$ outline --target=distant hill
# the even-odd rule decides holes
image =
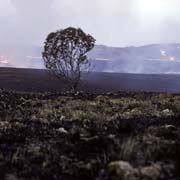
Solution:
[[[122,48],[103,46],[95,46],[95,48],[89,53],[89,57],[94,60],[95,60],[94,63],[95,71],[114,72],[137,73],[179,73],[180,71],[180,44],[176,43],[172,44],[155,44],[138,47],[130,47]]]
[[[123,48],[117,47],[112,47],[101,45],[96,45],[92,51],[88,55],[92,62],[94,71],[106,72],[135,73],[180,73],[180,43],[173,43],[171,44],[153,44],[144,46],[136,47],[132,46]],[[38,69],[44,68],[43,62],[41,58],[42,47],[20,47],[16,48],[12,48],[3,50],[3,48],[0,48],[0,58],[2,53],[6,54],[2,56],[7,56],[9,59],[9,65],[12,67],[40,68]],[[0,66],[8,66],[8,63],[4,64],[0,62]]]
[[[176,43],[172,44],[155,44],[137,47],[132,46],[130,47],[121,48],[117,47],[112,47],[100,45],[95,46],[95,48],[89,53],[89,57],[93,59],[100,59],[119,60],[126,60],[124,59],[131,60],[146,60],[155,59],[153,60],[161,59],[168,60],[168,56],[171,57],[176,57],[176,61],[178,58],[180,61],[180,45],[179,43]]]

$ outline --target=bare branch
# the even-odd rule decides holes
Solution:
[[[76,90],[81,78],[81,72],[82,70],[86,70],[90,67],[90,63],[86,56],[86,53],[91,50],[94,46],[95,40],[92,36],[85,34],[80,28],[78,29],[71,27],[61,30],[51,33],[47,36],[44,46],[44,51],[42,54],[46,68],[50,70],[56,77],[64,81],[67,85],[67,86],[73,90]]]

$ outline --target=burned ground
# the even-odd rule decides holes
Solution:
[[[95,93],[113,92],[122,91],[138,91],[159,92],[171,92],[175,93],[180,92],[180,74],[137,74],[115,73],[91,72],[87,73],[82,73],[81,84],[79,89],[86,92]],[[62,82],[61,82],[55,77],[51,75],[47,70],[39,69],[31,69],[9,68],[0,68],[0,88],[3,88],[9,91],[42,92],[47,92],[47,91],[51,92],[64,91],[65,87]]]
[[[180,158],[179,154],[180,150],[180,96],[175,94],[159,93],[128,93],[122,92],[118,93],[98,94],[79,93],[75,94],[65,93],[18,93],[1,91],[0,96],[0,171],[1,179],[30,180],[39,180],[43,179],[52,180],[63,179],[67,180],[76,179],[114,180],[118,179],[153,180],[176,180],[180,178]]]

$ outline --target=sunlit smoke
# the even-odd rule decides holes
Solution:
[[[16,16],[14,27],[15,25],[16,36],[16,40],[19,45],[43,45],[44,40],[47,34],[48,33],[55,29],[54,28],[55,21],[54,12],[52,8],[54,0],[27,0],[29,1],[21,0],[11,0],[12,3],[16,11],[15,18]]]
[[[167,56],[166,51],[164,50],[160,50],[161,56]]]
[[[27,59],[37,59],[41,60],[43,58],[40,56],[26,56]]]

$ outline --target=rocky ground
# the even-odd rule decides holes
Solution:
[[[82,93],[80,92],[75,94],[67,93],[45,93],[41,94],[8,92],[0,91],[0,179],[11,180],[98,180],[180,180],[180,95],[177,94],[157,93],[110,93],[98,95]]]

